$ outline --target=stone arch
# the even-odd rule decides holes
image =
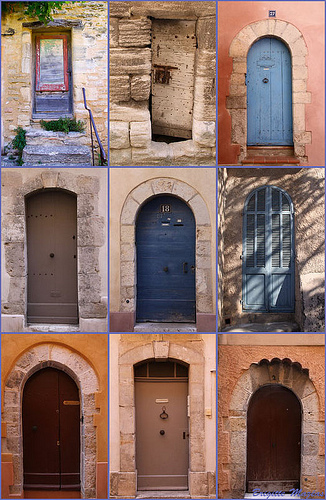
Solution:
[[[96,430],[93,422],[94,414],[98,413],[95,402],[95,395],[99,390],[99,383],[97,375],[94,369],[85,358],[71,349],[63,345],[55,343],[42,343],[31,347],[18,357],[5,382],[3,401],[3,419],[6,424],[7,433],[2,446],[2,452],[12,454],[13,466],[13,485],[10,492],[15,495],[21,495],[23,488],[23,452],[22,429],[22,404],[23,390],[26,382],[33,373],[47,367],[53,367],[65,371],[76,383],[80,393],[81,411],[83,418],[81,426],[81,455],[80,459],[81,481],[81,492],[82,498],[95,498],[96,494]]]
[[[211,265],[211,223],[209,213],[204,199],[197,190],[185,182],[172,178],[165,177],[163,178],[154,178],[146,181],[139,185],[130,192],[126,199],[122,209],[120,223],[120,243],[121,247],[120,268],[120,312],[134,312],[136,308],[136,262],[135,229],[136,220],[139,209],[146,200],[157,195],[164,194],[173,195],[183,200],[192,210],[196,221],[196,313],[213,313],[213,305]]]
[[[5,187],[2,191],[4,206],[2,220],[5,268],[10,278],[8,300],[2,304],[4,322],[2,326],[2,331],[6,331],[6,317],[15,319],[15,328],[7,331],[24,331],[27,309],[27,267],[25,198],[32,193],[49,188],[69,191],[77,196],[77,248],[78,270],[78,303],[80,326],[90,318],[94,319],[107,318],[107,305],[102,301],[101,292],[101,277],[98,271],[100,267],[100,247],[104,245],[105,223],[104,218],[99,215],[99,196],[100,186],[99,179],[91,176],[77,175],[64,171],[35,169],[35,176],[23,183],[21,174],[10,172],[2,174],[2,180]],[[55,324],[50,331],[56,331]],[[85,331],[99,331],[95,329]]]
[[[183,345],[167,341],[153,341],[134,348],[123,354],[119,359],[119,373],[120,443],[120,472],[111,474],[111,490],[118,489],[118,484],[125,481],[132,485],[128,493],[134,497],[136,493],[135,428],[134,372],[132,367],[141,361],[152,359],[163,361],[171,358],[177,361],[183,361],[189,365],[189,376],[190,416],[189,480],[189,488],[192,496],[207,496],[208,480],[205,459],[205,445],[204,440],[205,432],[204,409],[204,358],[201,352],[189,348]]]
[[[307,91],[308,68],[306,62],[306,56],[308,52],[307,46],[303,36],[297,27],[286,21],[275,19],[266,19],[249,24],[237,33],[230,45],[229,54],[233,61],[233,68],[230,82],[229,95],[227,99],[227,104],[231,117],[231,142],[240,146],[239,162],[246,158],[247,152],[247,106],[245,76],[247,69],[247,55],[250,48],[255,41],[266,36],[278,38],[286,44],[290,51],[292,58],[292,94],[293,116],[293,132],[294,152],[297,158],[303,163],[307,163],[307,158],[304,145],[312,143],[312,133],[306,130],[305,105],[311,102],[311,93]]]
[[[264,358],[258,363],[252,363],[248,369],[241,375],[233,391],[229,408],[230,450],[232,498],[243,498],[246,491],[247,434],[247,413],[249,402],[252,396],[260,387],[271,384],[281,385],[291,390],[297,396],[302,408],[301,472],[300,487],[304,490],[306,480],[308,484],[317,484],[318,468],[317,460],[318,454],[318,444],[320,428],[318,424],[319,418],[319,401],[315,386],[309,377],[309,369],[303,369],[300,363],[294,362],[286,358],[282,360],[275,358],[270,361]]]

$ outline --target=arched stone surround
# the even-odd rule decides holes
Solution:
[[[61,189],[76,194],[77,198],[77,249],[78,271],[78,293],[79,331],[107,331],[107,304],[101,295],[100,250],[105,242],[105,222],[99,211],[99,199],[100,183],[98,177],[75,174],[64,169],[57,171],[53,169],[46,170],[40,169],[35,169],[35,175],[24,183],[21,173],[12,171],[2,171],[2,239],[4,251],[3,256],[5,269],[9,277],[9,288],[6,300],[2,302],[2,331],[17,332],[25,331],[26,323],[27,301],[27,266],[25,196],[37,191],[50,188]],[[50,331],[55,331],[55,324]]]
[[[257,389],[263,386],[271,384],[281,385],[291,390],[297,397],[301,405],[302,411],[301,467],[300,487],[304,491],[311,491],[317,489],[318,475],[323,475],[324,462],[323,457],[319,456],[319,433],[323,433],[323,423],[319,421],[319,401],[315,386],[309,378],[309,369],[302,369],[300,363],[293,362],[289,359],[282,359],[275,358],[270,361],[264,359],[257,363],[252,363],[239,379],[233,391],[230,404],[228,423],[229,428],[230,466],[232,498],[243,498],[246,491],[247,434],[247,412],[250,399]]]
[[[47,367],[54,367],[67,373],[76,383],[79,389],[81,414],[83,421],[81,425],[81,455],[80,459],[81,483],[81,492],[82,498],[96,498],[96,431],[93,421],[95,414],[99,412],[95,404],[95,394],[99,389],[99,383],[94,368],[78,353],[60,344],[43,343],[33,346],[20,355],[5,381],[3,405],[3,421],[6,425],[6,436],[2,442],[2,453],[12,454],[13,468],[13,484],[10,488],[13,495],[21,495],[23,491],[23,451],[22,428],[22,400],[25,383],[33,373]]]
[[[227,107],[231,116],[231,142],[240,146],[239,163],[247,157],[247,89],[245,83],[245,75],[247,71],[247,54],[253,43],[266,36],[278,38],[286,44],[290,51],[292,58],[292,97],[294,154],[303,163],[308,162],[304,145],[312,143],[312,133],[306,130],[305,105],[311,102],[311,93],[307,91],[308,68],[306,62],[306,57],[308,53],[307,46],[302,33],[291,23],[277,19],[266,19],[246,25],[234,38],[230,46],[229,55],[233,60],[233,68],[230,82],[229,95],[227,99]]]
[[[120,254],[120,312],[131,313],[134,321],[136,306],[136,261],[135,228],[137,215],[143,203],[156,195],[166,194],[173,195],[181,199],[191,208],[196,220],[196,307],[197,323],[199,315],[208,315],[213,313],[212,266],[211,243],[211,223],[209,213],[205,201],[196,189],[182,181],[171,178],[155,178],[144,182],[131,191],[126,199],[121,213]]]
[[[190,399],[189,440],[189,490],[192,498],[208,497],[212,493],[214,480],[212,472],[206,471],[205,454],[205,427],[204,404],[204,358],[201,352],[190,348],[184,345],[166,341],[152,341],[127,351],[119,357],[119,396],[120,470],[111,472],[110,482],[111,486],[111,496],[120,498],[135,497],[137,488],[137,478],[135,454],[136,440],[134,385],[134,373],[133,366],[137,363],[150,359],[161,361],[172,359],[185,362],[189,365],[189,378],[188,387]]]

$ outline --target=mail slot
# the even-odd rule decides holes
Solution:
[[[76,405],[76,406],[81,404],[80,403],[79,401],[74,401],[64,400],[63,403],[63,405],[67,405],[71,406]]]

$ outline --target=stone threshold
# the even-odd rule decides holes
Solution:
[[[137,491],[136,498],[137,499],[190,499],[191,497],[188,491],[182,490],[184,491],[176,490],[171,490],[167,491]]]
[[[236,325],[229,327],[223,328],[222,332],[266,332],[276,333],[279,332],[300,332],[299,328],[297,324],[292,322],[273,322],[271,323],[252,323]]]
[[[196,324],[192,323],[191,324],[187,323],[159,323],[150,322],[146,323],[136,323],[134,327],[134,332],[148,332],[152,333],[157,332],[168,332],[172,333],[185,332],[191,333],[193,332],[197,332]]]
[[[39,323],[41,324],[27,324],[27,325],[24,329],[25,332],[68,332],[66,333],[75,332],[80,332],[80,330],[79,325],[56,324],[43,324]]]
[[[254,166],[258,165],[271,166],[281,166],[296,165],[300,165],[300,160],[297,158],[289,156],[283,156],[285,157],[279,156],[274,157],[266,156],[256,156],[252,157],[248,157],[242,161],[242,165]]]

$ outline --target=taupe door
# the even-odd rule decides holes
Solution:
[[[194,86],[194,67],[196,47],[196,39],[195,30],[196,22],[191,20],[184,21],[176,20],[158,20],[154,19],[152,25],[152,123],[153,133],[163,135],[184,138],[192,138],[192,121]]]
[[[78,322],[77,303],[77,246],[76,197],[68,192],[56,190],[45,190],[28,197],[26,201],[27,233],[28,283],[28,298],[27,317],[29,322],[42,323],[58,323],[73,324]]]
[[[163,377],[161,381],[154,377],[146,379],[136,378],[135,386],[136,408],[136,454],[137,484],[139,490],[183,490],[188,488],[188,451],[189,445],[187,407],[187,381]],[[161,366],[157,366],[157,374],[161,370]],[[166,363],[156,363],[156,365],[163,365]]]

